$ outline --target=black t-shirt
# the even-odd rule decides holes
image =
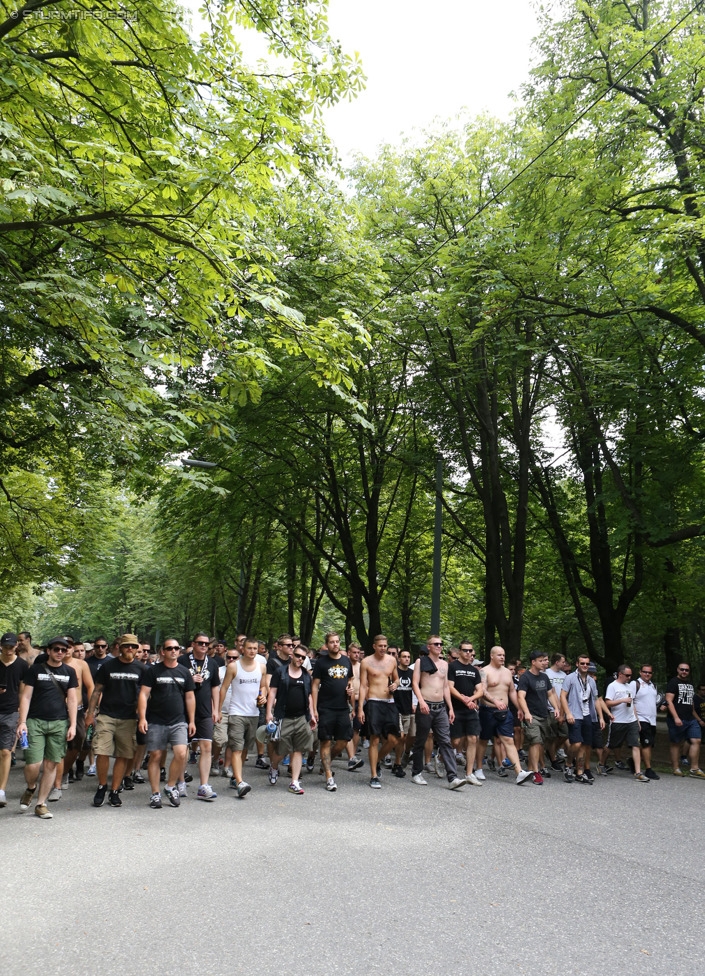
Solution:
[[[346,654],[334,659],[329,655],[325,657],[317,659],[314,665],[312,679],[320,679],[317,705],[318,709],[339,710],[348,709],[348,700],[346,692],[348,683],[353,674],[352,664]]]
[[[703,722],[705,722],[705,698],[702,698],[695,694],[694,701],[694,708],[696,713]]]
[[[143,677],[145,670],[144,666],[138,662],[125,663],[115,658],[109,658],[100,669],[96,682],[103,687],[100,709],[100,713],[116,719],[128,719],[135,718],[138,693],[141,685],[145,683]]]
[[[72,688],[78,688],[78,679],[74,669],[64,664],[54,668],[44,664],[35,663],[28,671],[25,678],[25,684],[34,688],[27,717],[47,721],[66,720],[68,715],[65,692]],[[62,690],[58,689],[52,678],[52,674]]]
[[[109,655],[107,655],[102,658],[91,657],[85,660],[91,672],[94,682],[97,681],[96,675],[100,668],[107,662],[117,660]]]
[[[146,717],[148,722],[157,725],[170,725],[187,722],[184,696],[186,692],[195,690],[194,682],[189,670],[179,663],[174,667],[167,667],[162,661],[145,671],[142,680],[142,685],[151,688],[151,694],[148,703]]]
[[[679,718],[683,721],[689,721],[693,719],[694,691],[694,687],[692,683],[681,681],[676,677],[669,680],[666,690],[666,694],[670,693],[674,695],[673,704]],[[668,716],[672,717],[669,710]]]
[[[278,672],[281,668],[289,665],[289,658],[282,660],[274,651],[267,660],[266,671],[267,675],[273,675]]]
[[[530,670],[526,670],[519,679],[517,690],[526,692],[526,702],[532,717],[548,718],[548,693],[552,688],[550,678],[543,672],[535,676]]]
[[[298,678],[294,678],[289,675],[289,683],[286,698],[285,717],[290,718],[305,716],[307,709],[308,702],[305,687],[305,681],[302,673]],[[270,687],[279,689],[282,680],[284,672],[281,667],[273,674]]]
[[[393,693],[393,697],[398,710],[401,715],[411,715],[413,711],[412,704],[412,684],[413,672],[411,668],[403,669],[398,667],[399,684],[397,690]]]
[[[220,659],[207,657],[199,662],[191,652],[178,658],[178,663],[186,668],[191,675],[202,674],[204,679],[200,685],[194,681],[196,704],[196,719],[210,718],[213,712],[212,697],[212,689],[220,685],[219,665]]]
[[[25,682],[29,666],[22,658],[17,657],[11,664],[5,665],[0,660],[0,714],[12,714],[19,710],[19,685]]]
[[[461,694],[470,697],[475,693],[477,686],[482,684],[482,678],[479,669],[470,663],[464,664],[459,661],[452,661],[448,669],[448,680],[453,681],[455,689]],[[455,712],[465,712],[470,710],[466,704],[453,696],[451,700]]]

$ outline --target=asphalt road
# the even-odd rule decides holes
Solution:
[[[272,789],[264,772],[246,768],[253,792],[239,801],[222,778],[215,785],[221,795],[213,804],[196,801],[194,785],[179,809],[150,810],[148,785],[124,795],[121,809],[91,807],[95,779],[75,783],[52,808],[52,822],[19,813],[22,767],[12,770],[6,808],[1,810],[3,929],[0,951],[3,976],[113,973],[117,976],[233,974],[252,976],[429,976],[483,974],[670,976],[699,972],[705,958],[701,936],[705,848],[702,835],[705,783],[664,775],[659,783],[639,784],[617,771],[591,787],[552,779],[543,786],[517,786],[490,773],[486,785],[450,792],[431,774],[426,788],[383,774],[383,790],[369,789],[367,768],[351,774],[339,766],[337,794],[326,793],[322,776],[303,774],[304,796],[289,795],[283,779]]]

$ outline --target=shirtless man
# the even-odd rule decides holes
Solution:
[[[455,720],[448,681],[448,664],[441,659],[442,641],[437,635],[431,635],[427,642],[428,654],[419,658],[414,669],[412,687],[418,701],[416,712],[416,735],[413,753],[412,782],[418,785],[428,785],[422,774],[424,763],[424,747],[430,731],[432,730],[442,756],[446,771],[449,789],[456,790],[464,786],[465,780],[458,777],[455,754],[450,741],[450,724]]]
[[[63,663],[75,671],[78,683],[76,691],[77,705],[76,728],[75,735],[68,746],[64,759],[57,764],[55,784],[48,798],[51,803],[60,800],[62,796],[62,791],[69,788],[69,772],[82,750],[86,735],[86,724],[84,702],[89,700],[94,690],[94,681],[89,667],[86,661],[74,655],[75,645],[69,643],[65,654]]]
[[[230,785],[236,791],[238,798],[244,798],[251,790],[251,786],[242,779],[243,752],[251,750],[255,741],[260,709],[266,702],[268,692],[266,666],[258,656],[258,640],[246,637],[241,656],[238,660],[228,665],[220,690],[217,723],[221,722],[227,691],[233,685],[229,702],[228,735],[233,773]]]
[[[358,710],[357,716],[360,723],[366,723],[369,742],[368,754],[371,774],[370,787],[376,789],[382,788],[379,779],[380,764],[386,755],[394,750],[399,740],[401,730],[399,713],[393,697],[393,692],[397,689],[399,682],[395,658],[387,654],[388,643],[385,635],[377,635],[373,642],[373,655],[364,658],[360,665],[360,686]],[[384,744],[380,752],[380,739],[384,739]]]
[[[17,636],[17,646],[16,650],[17,656],[26,662],[28,666],[32,665],[39,653],[38,649],[33,647],[31,643],[31,634],[28,632],[20,632]]]
[[[505,652],[501,646],[493,646],[490,652],[490,662],[482,671],[484,693],[480,709],[480,719],[481,729],[477,757],[477,769],[482,773],[482,760],[488,742],[498,736],[517,775],[516,784],[520,785],[526,781],[532,781],[532,772],[522,770],[513,737],[514,718],[509,707],[510,702],[516,707],[520,721],[522,717],[511,671],[504,666]],[[484,779],[484,775],[476,778]]]

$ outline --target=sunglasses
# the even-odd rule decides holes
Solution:
[[[66,653],[68,649],[64,647],[60,646],[52,646],[48,648],[49,651],[53,651],[57,653]]]
[[[237,656],[228,656],[227,655],[226,660],[231,662],[236,661],[238,660]]]
[[[307,655],[302,654],[298,654],[294,653],[293,658],[296,660],[304,660],[306,656]]]
[[[172,651],[176,650],[177,651],[180,649],[178,645],[171,645],[169,646],[164,646],[163,650],[166,651]]]
[[[193,644],[199,646],[208,646],[209,642],[207,641],[193,641]]]

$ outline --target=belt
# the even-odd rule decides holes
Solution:
[[[440,710],[446,707],[445,702],[426,702],[430,710],[434,710],[435,711]]]

